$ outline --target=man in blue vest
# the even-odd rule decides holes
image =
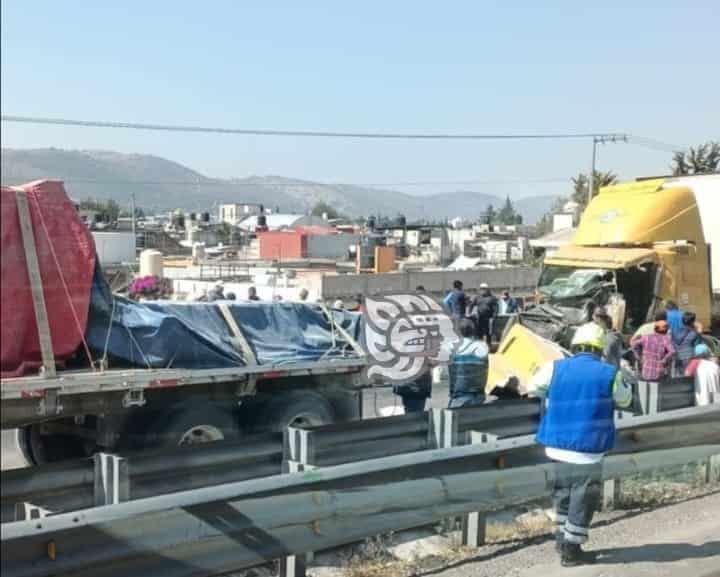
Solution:
[[[462,339],[461,343],[451,356],[448,367],[450,396],[449,408],[479,405],[484,404],[488,369],[488,359],[489,349],[484,342],[474,339],[475,327],[471,320],[466,318],[459,321],[458,330]]]
[[[577,329],[571,343],[573,356],[548,364],[533,379],[537,395],[547,397],[547,406],[536,437],[537,442],[545,446],[547,456],[556,463],[553,497],[558,529],[556,536],[562,566],[573,566],[594,562],[596,554],[582,550],[581,545],[587,541],[592,517],[600,501],[603,456],[613,447],[615,438],[614,407],[628,408],[632,401],[632,391],[617,368],[600,360],[605,344],[603,331],[596,323],[587,323]]]

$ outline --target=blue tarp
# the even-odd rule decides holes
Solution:
[[[112,295],[103,280],[98,282],[97,276],[93,286],[86,338],[94,357],[101,358],[107,353],[110,367],[125,366],[163,368],[225,368],[245,365],[241,350],[233,343],[233,336],[216,303],[157,301],[141,303]],[[358,356],[337,331],[333,331],[322,308],[315,304],[305,303],[221,301],[227,305],[254,352],[259,364],[286,364],[315,361],[324,358],[352,358]],[[333,311],[335,322],[342,325],[354,339],[359,340],[361,327],[360,314],[344,311]]]

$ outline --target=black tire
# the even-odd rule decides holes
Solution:
[[[233,439],[239,437],[239,425],[237,416],[232,409],[210,404],[199,406],[179,406],[160,416],[148,429],[144,447],[175,446]]]
[[[31,425],[20,430],[18,436],[19,445],[24,456],[31,464],[39,465],[72,459],[78,459],[86,457],[92,452],[81,438],[68,435],[43,435],[40,431],[40,425]]]
[[[278,396],[270,400],[258,424],[262,429],[276,432],[282,431],[288,426],[316,426],[335,422],[336,416],[331,404],[324,396],[312,391],[294,391],[286,393],[278,393]]]

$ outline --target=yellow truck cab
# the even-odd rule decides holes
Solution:
[[[537,289],[540,306],[525,312],[506,330],[495,354],[491,355],[487,390],[516,378],[524,390],[532,390],[531,378],[544,363],[563,357],[574,327],[587,321],[594,304],[605,305],[616,329],[629,336],[641,325],[653,319],[656,310],[667,300],[674,300],[682,310],[695,312],[705,330],[718,334],[718,326],[712,324],[713,309],[720,301],[720,174],[688,177],[641,179],[636,181],[602,188],[585,210],[571,244],[564,246],[545,258]]]
[[[602,188],[585,210],[572,242],[545,259],[538,286],[539,298],[568,313],[574,308],[581,316],[588,311],[583,309],[593,302],[607,305],[619,331],[628,334],[652,319],[655,311],[664,301],[674,300],[682,310],[695,312],[698,320],[706,329],[710,329],[713,303],[720,285],[720,174],[690,177],[647,179]]]

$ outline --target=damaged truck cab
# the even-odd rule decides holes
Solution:
[[[489,387],[506,382],[512,376],[528,390],[532,375],[546,362],[562,357],[572,333],[572,328],[589,320],[594,306],[600,304],[606,307],[615,328],[629,338],[641,325],[653,320],[655,312],[669,300],[675,301],[682,310],[694,312],[703,329],[717,336],[720,282],[720,175],[644,179],[602,188],[585,210],[571,244],[563,246],[545,258],[537,289],[538,306],[520,315],[514,324],[507,328],[495,354],[491,356]]]
[[[572,243],[561,248],[545,260],[538,286],[539,298],[561,309],[574,309],[579,322],[587,313],[591,303],[607,306],[617,329],[626,334],[632,334],[640,325],[652,321],[655,310],[668,300],[674,300],[681,309],[694,312],[704,328],[710,329],[714,294],[718,287],[711,276],[718,273],[719,243],[711,243],[718,234],[709,223],[720,211],[720,176],[711,175],[681,178],[649,179],[602,188],[584,212]]]

